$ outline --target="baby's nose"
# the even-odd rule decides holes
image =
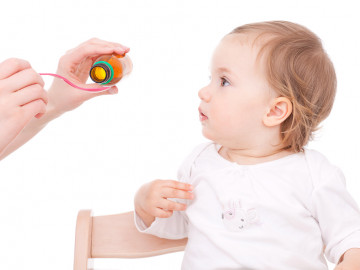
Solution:
[[[210,100],[210,95],[208,90],[207,87],[203,87],[205,88],[200,89],[198,93],[199,98],[204,101],[207,102]]]

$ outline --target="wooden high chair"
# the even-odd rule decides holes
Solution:
[[[89,270],[89,259],[94,258],[140,258],[154,256],[174,252],[183,251],[187,242],[187,238],[178,240],[173,240],[165,239],[150,235],[138,232],[134,224],[134,212],[129,212],[120,214],[103,216],[92,216],[91,210],[80,210],[77,218],[75,242],[74,270]]]

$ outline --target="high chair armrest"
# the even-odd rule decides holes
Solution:
[[[88,270],[88,258],[91,258],[91,254],[92,232],[92,210],[82,210],[78,213],[76,226],[75,245],[74,268],[74,270]]]
[[[125,213],[105,216],[97,216],[93,217],[92,255],[93,258],[137,258],[154,256],[169,253],[180,251],[183,251],[187,242],[187,238],[178,240],[172,240],[161,238],[151,235],[142,233],[137,230],[134,223],[134,211]]]
[[[184,250],[187,243],[187,238],[176,240],[164,239],[151,235],[142,233],[137,230],[134,223],[134,211],[115,215],[97,216],[92,216],[91,210],[81,210],[78,214],[76,228],[75,247],[74,266],[74,270],[87,270],[91,262],[90,258],[140,258],[160,255]]]

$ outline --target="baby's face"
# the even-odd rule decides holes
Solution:
[[[262,120],[269,108],[271,100],[275,95],[268,85],[266,78],[263,60],[256,62],[259,46],[251,47],[251,43],[247,40],[245,35],[241,34],[233,34],[225,37],[215,49],[211,63],[211,80],[208,85],[203,88],[199,91],[199,96],[201,100],[199,109],[203,135],[207,138],[223,145],[247,148],[256,145],[257,140],[264,130],[264,126]]]

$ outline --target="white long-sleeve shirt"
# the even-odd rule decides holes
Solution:
[[[240,165],[224,159],[218,152],[220,145],[207,143],[199,146],[192,152],[179,169],[178,180],[194,185],[194,200],[179,200],[188,204],[187,210],[182,212],[174,212],[170,218],[157,218],[148,229],[137,215],[135,219],[136,226],[140,231],[164,238],[177,239],[188,237],[188,243],[185,250],[182,269],[201,270],[217,269],[300,270],[328,270],[324,254],[330,262],[337,263],[342,254],[350,248],[360,248],[360,213],[359,208],[346,189],[344,176],[338,168],[330,164],[326,158],[317,151],[307,150],[303,153],[297,153],[276,160],[253,165]]]

